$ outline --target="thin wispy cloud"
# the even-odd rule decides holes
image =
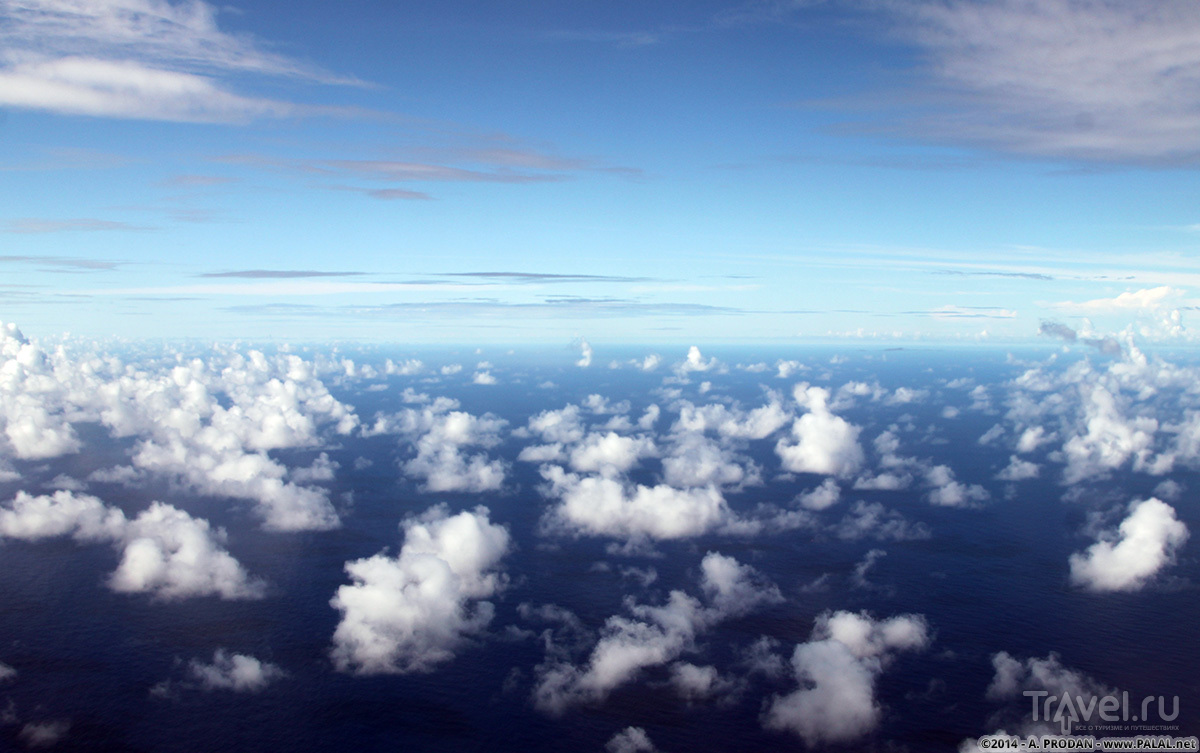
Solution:
[[[932,91],[916,91],[917,112],[896,122],[903,135],[1035,157],[1115,163],[1149,163],[1166,166],[1195,161],[1200,155],[1200,12],[1196,3],[1161,3],[1148,0],[1050,0],[1043,2],[1004,0],[997,2],[889,2],[884,6],[899,22],[900,33],[923,53]]]
[[[219,272],[204,273],[196,276],[203,278],[271,279],[285,279],[358,276],[366,274],[362,272],[299,270],[275,270],[254,269],[250,270],[239,270]]]
[[[111,270],[120,266],[122,262],[72,257],[51,256],[15,255],[2,255],[0,259],[0,264],[33,264],[46,267],[57,267],[91,271],[102,270]]]
[[[292,102],[238,94],[231,78],[248,75],[291,78],[317,84],[354,85],[362,83],[266,50],[263,44],[248,35],[227,33],[218,27],[217,8],[201,1],[175,4],[161,0],[99,0],[85,3],[68,0],[33,0],[0,5],[0,45],[6,50],[0,68],[0,104],[11,107],[87,116],[194,122],[241,122],[261,117],[288,117],[337,111]]]
[[[7,222],[4,227],[6,232],[24,234],[54,233],[62,232],[133,231],[142,231],[154,229],[149,227],[136,225],[120,221],[103,220],[91,218],[48,219],[44,218],[19,218]]]

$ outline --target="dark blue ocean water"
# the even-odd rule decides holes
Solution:
[[[794,681],[746,674],[740,653],[761,636],[776,638],[785,657],[810,634],[816,616],[827,610],[867,610],[877,618],[906,613],[924,614],[935,635],[928,651],[899,654],[878,680],[877,697],[885,711],[880,728],[844,750],[954,751],[962,739],[990,732],[992,716],[1006,707],[985,698],[996,651],[1023,658],[1058,653],[1064,665],[1132,695],[1179,695],[1181,735],[1200,732],[1200,610],[1198,541],[1186,544],[1176,565],[1142,592],[1093,594],[1069,586],[1068,557],[1094,541],[1081,533],[1089,512],[1150,495],[1162,478],[1122,470],[1085,488],[1080,501],[1062,502],[1065,490],[1047,446],[1028,456],[1043,465],[1042,478],[1011,484],[993,479],[1011,455],[1011,446],[980,446],[977,438],[1002,419],[1004,390],[992,388],[993,413],[972,410],[968,390],[947,388],[944,381],[966,376],[991,388],[1022,372],[999,351],[850,351],[845,363],[830,364],[831,351],[792,353],[813,368],[784,381],[770,373],[693,374],[681,391],[691,401],[730,398],[751,409],[764,401],[763,386],[787,392],[800,379],[834,387],[854,379],[930,390],[925,401],[892,406],[864,400],[841,414],[862,429],[863,446],[896,421],[917,427],[901,433],[904,454],[948,464],[961,482],[985,486],[992,498],[977,509],[933,508],[919,483],[904,491],[850,491],[818,519],[835,523],[856,499],[881,503],[932,531],[925,541],[846,541],[813,529],[748,537],[718,534],[656,545],[657,556],[611,556],[605,539],[546,537],[537,527],[548,506],[535,465],[514,460],[529,440],[508,437],[488,454],[511,463],[503,492],[484,494],[426,494],[398,468],[412,450],[394,436],[338,438],[327,451],[341,466],[330,488],[345,523],[338,531],[299,534],[262,532],[245,502],[196,496],[160,480],[138,489],[94,483],[88,491],[132,514],[161,499],[228,530],[228,549],[251,573],[269,582],[267,598],[250,602],[202,598],[171,602],[113,593],[102,582],[119,561],[114,548],[62,540],[0,543],[0,659],[20,673],[0,686],[0,705],[9,704],[22,721],[70,719],[65,749],[85,751],[598,751],[625,726],[641,726],[663,752],[801,750],[804,742],[789,734],[764,730],[759,719],[767,698],[794,689]],[[517,548],[503,560],[512,585],[498,597],[490,631],[430,674],[361,677],[336,672],[327,654],[339,616],[328,600],[346,580],[344,562],[401,547],[400,521],[441,501],[455,511],[484,504],[511,532]],[[687,703],[668,688],[665,668],[653,668],[600,703],[552,717],[535,710],[529,698],[543,647],[510,629],[541,631],[517,613],[521,602],[565,606],[596,630],[633,595],[643,604],[661,603],[672,588],[696,594],[699,562],[711,550],[752,565],[778,584],[787,601],[718,625],[680,658],[746,678],[734,703]],[[496,387],[470,385],[470,371],[434,385],[408,377],[387,377],[387,391],[365,391],[361,382],[334,390],[363,417],[399,409],[403,387],[458,398],[470,413],[493,412],[519,428],[533,414],[599,393],[615,401],[629,399],[634,419],[653,401],[664,408],[659,434],[674,420],[659,390],[665,374],[529,361],[495,359]],[[289,676],[254,695],[186,688],[167,699],[150,692],[164,680],[181,680],[188,660],[208,660],[218,646],[278,664]],[[79,426],[87,451],[61,460],[17,464],[22,480],[0,484],[0,500],[22,489],[34,492],[62,472],[78,478],[121,461],[128,447],[97,427]],[[785,504],[823,479],[805,473],[781,480],[773,439],[749,442],[745,450],[764,469],[765,484],[726,495],[736,511],[749,512],[762,503]],[[1186,469],[1170,475],[1186,489],[1173,506],[1195,537],[1200,528],[1200,477]],[[777,353],[717,352],[730,365],[777,358]],[[873,548],[886,551],[857,587],[853,570]],[[619,573],[625,567],[654,568],[659,577],[647,587]],[[18,725],[0,725],[0,746],[19,748]],[[649,460],[635,477],[653,480],[658,463]],[[306,463],[316,451],[279,456]],[[941,417],[947,404],[962,410],[953,420]],[[697,392],[704,379],[714,384],[707,396]],[[357,457],[373,463],[356,470]]]

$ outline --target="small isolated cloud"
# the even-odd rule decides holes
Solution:
[[[576,362],[576,366],[582,368],[586,368],[590,366],[592,362],[594,353],[591,345],[585,340],[581,340],[579,345],[581,353],[580,357]]]
[[[497,567],[512,545],[507,528],[490,522],[488,508],[480,507],[451,516],[444,506],[435,506],[417,518],[403,522],[404,542],[398,557],[381,554],[345,563],[345,568],[354,583],[340,587],[330,603],[342,616],[333,636],[332,660],[340,671],[362,674],[402,674],[426,672],[453,658],[456,650],[471,637],[486,631],[495,609],[488,599],[503,589],[507,581]]]
[[[801,494],[797,498],[798,503],[804,508],[812,510],[822,510],[831,507],[840,500],[840,488],[834,479],[826,479],[820,486]]]
[[[57,745],[67,737],[72,724],[66,720],[54,720],[45,722],[25,723],[17,736],[28,748],[49,748]]]
[[[285,676],[285,672],[276,665],[261,661],[255,657],[238,653],[230,653],[224,649],[216,649],[211,663],[207,663],[194,659],[188,665],[189,676],[203,689],[208,691],[217,690],[257,693],[264,689],[271,683]]]
[[[0,662],[0,682],[4,682],[16,677],[18,673],[14,668],[4,663]]]
[[[415,448],[415,457],[403,462],[402,466],[407,475],[424,481],[423,489],[435,492],[456,491],[476,493],[501,489],[505,478],[505,465],[502,461],[489,458],[486,452],[468,452],[470,447],[492,448],[500,442],[500,432],[507,422],[491,414],[480,416],[451,409],[457,406],[457,401],[439,398],[421,409],[407,408],[393,415],[379,416],[366,434],[398,433],[409,439]]]
[[[1008,465],[996,475],[996,479],[1004,481],[1017,481],[1026,480],[1039,477],[1040,467],[1035,463],[1029,461],[1025,461],[1013,454]]]
[[[875,681],[898,652],[925,650],[931,639],[928,625],[920,615],[904,615],[877,621],[865,613],[838,612],[819,616],[809,641],[797,646],[791,660],[793,674],[800,688],[786,695],[772,697],[762,717],[765,728],[796,733],[810,748],[827,744],[846,744],[867,735],[878,726],[884,711],[875,696]]]
[[[1095,592],[1139,591],[1162,569],[1174,563],[1177,551],[1190,536],[1186,525],[1177,519],[1174,508],[1156,498],[1130,503],[1128,515],[1115,531],[1111,530],[1100,532],[1098,541],[1083,552],[1072,554],[1069,559],[1071,583]]]
[[[499,381],[490,372],[490,371],[484,370],[475,372],[472,380],[475,385],[496,385]]]
[[[605,750],[609,753],[659,753],[657,749],[643,728],[630,726],[617,733],[606,743]]]
[[[929,502],[935,506],[954,507],[971,507],[990,498],[989,494],[981,485],[966,485],[956,480],[953,470],[945,465],[938,465],[927,469],[925,473],[926,482],[931,488],[927,496]]]
[[[795,444],[782,438],[775,447],[785,470],[845,477],[851,476],[858,471],[864,460],[863,450],[858,442],[860,428],[833,414],[828,407],[830,391],[801,382],[794,389],[795,400],[808,411],[794,421],[792,428]]]

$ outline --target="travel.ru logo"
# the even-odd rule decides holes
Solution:
[[[1070,735],[1074,725],[1081,722],[1090,723],[1095,713],[1102,722],[1149,722],[1152,711],[1157,710],[1157,719],[1168,723],[1179,716],[1179,697],[1174,695],[1171,713],[1167,713],[1165,696],[1148,696],[1143,699],[1139,707],[1130,705],[1128,692],[1123,692],[1118,696],[1091,696],[1086,702],[1082,695],[1071,696],[1067,691],[1060,695],[1052,695],[1047,691],[1035,691],[1027,690],[1022,693],[1032,699],[1033,721],[1060,722],[1063,735]]]

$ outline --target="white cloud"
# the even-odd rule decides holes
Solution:
[[[584,437],[585,429],[580,418],[580,407],[571,403],[561,409],[543,411],[527,420],[528,431],[539,433],[546,442],[561,443],[572,443],[580,441]]]
[[[11,679],[17,676],[18,672],[12,667],[4,663],[0,662],[0,683]]]
[[[212,663],[205,663],[193,658],[189,664],[189,674],[205,690],[226,690],[255,693],[264,689],[271,683],[285,676],[285,672],[278,666],[267,662],[263,662],[252,656],[236,653],[231,654],[224,649],[217,649],[214,653]]]
[[[641,605],[629,599],[627,607],[633,618],[615,615],[608,619],[585,665],[577,666],[561,659],[550,659],[538,668],[538,682],[534,692],[534,703],[540,710],[559,715],[572,705],[602,702],[614,689],[633,681],[646,668],[665,665],[692,648],[696,636],[722,620],[746,614],[760,606],[782,601],[778,589],[751,567],[710,551],[701,562],[701,586],[709,605],[679,590],[670,592],[666,604],[656,607]]]
[[[494,608],[486,599],[502,590],[506,580],[496,568],[512,544],[506,527],[490,522],[488,508],[480,507],[451,516],[440,505],[403,524],[405,538],[399,555],[393,558],[382,554],[346,563],[345,568],[354,584],[341,586],[329,603],[343,615],[333,636],[332,659],[339,670],[364,674],[428,672],[451,658],[460,645],[471,636],[483,632],[492,619]]]
[[[70,535],[80,542],[110,542],[122,549],[121,562],[107,580],[113,591],[128,593],[148,593],[165,600],[214,595],[227,599],[260,598],[264,592],[264,584],[249,577],[240,564],[222,546],[227,536],[222,529],[213,530],[206,520],[194,518],[170,505],[155,502],[131,521],[119,509],[107,506],[95,497],[60,491],[50,496],[32,496],[20,491],[8,506],[0,510],[0,535],[28,540]]]
[[[1139,591],[1162,569],[1174,563],[1176,551],[1185,543],[1189,535],[1186,525],[1176,518],[1175,510],[1169,505],[1155,498],[1130,503],[1129,513],[1116,531],[1103,531],[1098,541],[1082,553],[1071,554],[1070,561],[1071,583],[1095,591]]]
[[[499,460],[489,458],[485,452],[469,454],[463,448],[478,446],[489,449],[500,442],[500,433],[507,422],[491,414],[476,416],[467,412],[447,409],[458,404],[438,398],[432,405],[418,409],[407,408],[395,414],[378,418],[369,433],[395,432],[409,437],[417,450],[415,456],[401,464],[407,475],[424,480],[423,488],[428,491],[458,491],[476,493],[501,489],[505,478],[505,463]]]
[[[761,474],[758,468],[750,459],[741,457],[728,448],[698,433],[689,432],[673,435],[671,447],[662,461],[663,477],[667,484],[682,488],[711,486],[739,488],[744,485],[761,483]]]
[[[925,472],[926,481],[932,488],[927,496],[930,503],[937,506],[956,507],[971,507],[989,499],[990,495],[981,485],[966,485],[956,480],[953,470],[945,465],[938,465],[928,468]]]
[[[831,507],[840,500],[840,488],[835,480],[827,478],[817,487],[801,494],[797,500],[802,507],[812,510],[822,510]]]
[[[898,651],[924,650],[930,642],[929,630],[923,616],[905,615],[878,622],[865,613],[842,612],[822,614],[818,619],[809,641],[796,647],[791,660],[792,669],[800,688],[787,695],[773,697],[762,716],[766,728],[794,732],[810,747],[831,743],[842,744],[854,741],[874,730],[880,722],[883,711],[874,694],[875,681]]]
[[[794,391],[797,402],[809,411],[793,422],[792,433],[797,442],[792,444],[785,439],[779,440],[775,448],[785,470],[848,477],[857,472],[865,459],[858,439],[860,428],[831,413],[828,407],[829,393],[826,389],[802,383],[797,385]]]
[[[890,5],[908,22],[898,25],[923,49],[939,95],[937,110],[906,123],[901,129],[922,137],[984,146],[1020,155],[1108,162],[1145,162],[1168,165],[1195,158],[1200,151],[1200,109],[1196,93],[1200,88],[1200,56],[1192,42],[1200,33],[1200,9],[1189,3],[1158,3],[1147,0],[1124,2],[1090,2],[1086,0],[1056,0],[1034,3],[1004,0],[990,3],[918,3]]]
[[[897,511],[888,509],[880,502],[868,503],[862,500],[857,500],[850,510],[832,530],[839,538],[846,540],[856,540],[867,538],[883,541],[888,540],[900,541],[929,539],[931,535],[929,527],[922,523],[912,523],[907,520]]]
[[[1068,464],[1064,472],[1064,483],[1072,484],[1117,468],[1133,456],[1135,469],[1149,464],[1158,423],[1155,419],[1146,417],[1126,418],[1116,397],[1105,387],[1097,385],[1086,390],[1083,404],[1086,433],[1073,435],[1062,445]]]
[[[248,35],[231,35],[218,29],[216,8],[198,0],[175,5],[161,0],[101,0],[85,3],[62,0],[33,0],[4,6],[0,19],[0,38],[7,54],[0,71],[0,103],[14,107],[105,117],[197,122],[239,122],[259,117],[281,117],[322,110],[293,103],[236,94],[227,79],[233,74],[271,76],[344,84],[352,82],[264,50]]]
[[[1040,470],[1039,466],[1032,462],[1022,460],[1015,455],[1011,455],[1009,466],[1007,466],[996,475],[996,479],[1006,481],[1018,481],[1036,478],[1039,476]]]
[[[546,494],[559,500],[542,521],[547,528],[577,535],[606,536],[634,541],[649,539],[677,539],[698,536],[732,521],[734,517],[720,492],[714,487],[680,489],[667,485],[649,486],[623,483],[617,479],[568,473],[556,466],[542,468],[541,474],[549,483]]]
[[[497,379],[488,371],[485,370],[476,372],[473,377],[473,383],[479,385],[494,385],[498,383]]]
[[[585,340],[581,340],[579,345],[581,353],[580,357],[576,362],[576,366],[582,368],[586,368],[590,366],[593,360],[594,352],[592,346]]]
[[[625,472],[637,464],[641,458],[653,456],[657,451],[653,441],[646,437],[625,437],[611,431],[605,434],[594,432],[590,433],[569,451],[569,464],[573,470],[581,472],[598,472],[606,476],[611,476]]]
[[[643,728],[630,726],[617,733],[606,743],[605,750],[609,753],[659,753],[657,749]]]

